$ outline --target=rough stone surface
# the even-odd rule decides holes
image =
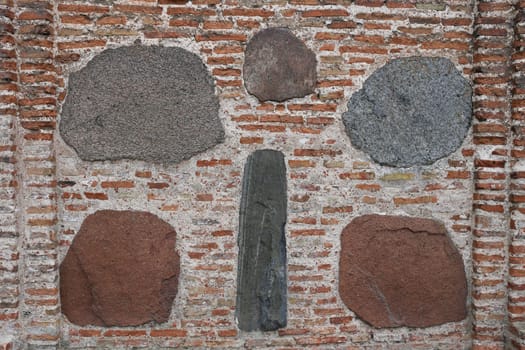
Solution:
[[[249,156],[245,168],[243,182],[243,189],[240,210],[240,226],[238,243],[239,248],[237,296],[237,307],[236,312],[239,328],[245,331],[261,330],[265,331],[274,330],[286,326],[287,320],[287,283],[285,226],[287,209],[287,197],[286,168],[283,154],[277,151],[269,150],[258,150]]]
[[[82,159],[91,161],[100,160],[133,159],[157,162],[179,162],[222,142],[224,138],[224,130],[218,115],[219,103],[214,91],[214,83],[199,57],[181,48],[165,47],[130,46],[106,50],[89,62],[86,67],[70,75],[67,96],[62,110],[60,132],[65,142],[74,148]]]
[[[173,301],[177,293],[179,273],[179,257],[175,250],[176,234],[171,226],[154,215],[146,212],[102,210],[87,217],[83,223],[60,267],[60,290],[62,311],[72,323],[79,325],[114,326],[132,326],[144,324],[153,321],[159,323],[166,322],[169,318]]]
[[[270,28],[261,31],[254,36],[247,45],[243,70],[243,77],[247,91],[254,95],[261,101],[283,101],[291,98],[302,97],[314,92],[316,81],[316,61],[315,54],[307,48],[305,44],[292,34],[287,28]]]
[[[398,167],[407,167],[415,165],[427,165],[454,152],[461,145],[470,127],[472,111],[471,102],[472,91],[468,82],[448,59],[435,57],[411,57],[393,60],[372,74],[364,83],[362,89],[353,94],[348,104],[348,111],[342,115],[344,124],[353,146],[366,152],[378,163]]]
[[[396,216],[364,215],[355,219],[344,229],[341,238],[341,251],[339,271],[339,291],[343,302],[363,320],[375,327],[426,327],[464,319],[466,314],[467,285],[463,262],[460,254],[448,236],[443,225],[434,220]]]

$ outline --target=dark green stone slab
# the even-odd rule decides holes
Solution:
[[[240,209],[239,254],[236,315],[240,329],[246,331],[260,330],[265,331],[275,330],[286,326],[287,318],[287,284],[285,227],[287,208],[287,196],[286,169],[283,155],[280,151],[266,150],[258,150],[249,156],[244,172],[242,195]]]

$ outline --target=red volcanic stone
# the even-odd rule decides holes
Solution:
[[[463,261],[458,251],[449,237],[443,224],[433,220],[398,216],[364,215],[355,219],[343,230],[341,238],[341,253],[339,271],[339,292],[344,303],[363,320],[375,327],[426,327],[464,319],[466,314],[467,285]]]
[[[101,210],[87,217],[81,227],[60,267],[60,293],[63,313],[73,323],[78,325],[115,326],[135,326],[153,321],[159,323],[166,322],[169,318],[173,301],[177,293],[179,272],[179,257],[175,250],[176,233],[170,225],[151,213],[134,211]]]

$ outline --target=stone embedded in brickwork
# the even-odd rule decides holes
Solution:
[[[365,215],[353,220],[343,231],[341,238],[341,252],[339,268],[339,292],[344,303],[363,320],[375,327],[425,327],[463,320],[466,316],[467,284],[462,257],[448,235],[444,226],[435,220],[397,216]]]
[[[162,323],[168,320],[173,302],[177,293],[179,273],[179,257],[175,250],[176,233],[171,226],[150,212],[102,210],[88,216],[83,223],[60,267],[60,294],[63,314],[73,323],[78,325],[115,326],[134,326],[151,322]]]
[[[213,81],[199,57],[181,48],[173,47],[131,46],[106,50],[89,62],[86,67],[70,75],[67,94],[61,115],[60,132],[64,140],[75,149],[82,159],[91,161],[100,160],[133,159],[157,162],[179,162],[222,142],[224,138],[224,130],[218,115],[220,102],[215,94]]]
[[[258,150],[249,156],[244,171],[242,197],[240,207],[240,223],[238,243],[239,247],[236,315],[240,329],[246,331],[260,330],[265,331],[275,330],[286,326],[287,320],[287,280],[285,227],[287,211],[287,191],[286,168],[283,155],[280,151],[268,150]]]
[[[244,83],[248,92],[254,95],[261,101],[281,101],[298,97],[303,97],[314,92],[316,81],[316,59],[315,54],[286,28],[270,28],[261,31],[254,36],[249,42],[246,49],[243,70]]]
[[[343,121],[353,146],[366,152],[376,161],[381,164],[398,167],[407,167],[415,165],[427,165],[450,154],[460,147],[470,127],[472,111],[471,100],[472,91],[468,81],[463,77],[449,59],[436,57],[410,57],[395,59],[373,73],[364,83],[362,89],[353,94],[348,104],[348,111],[343,114]]]

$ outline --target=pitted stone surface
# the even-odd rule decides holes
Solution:
[[[306,45],[285,28],[269,28],[259,32],[250,40],[246,48],[243,75],[245,85],[248,92],[254,95],[261,101],[282,101],[293,98],[305,96],[314,92],[316,81],[316,58],[314,53],[306,47]]]
[[[154,215],[146,212],[102,210],[87,217],[83,223],[60,267],[60,291],[62,311],[72,323],[79,325],[114,326],[134,326],[152,322],[161,323],[167,321],[170,315],[172,304],[177,293],[179,273],[179,257],[175,250],[176,233],[171,226]]]
[[[220,102],[214,92],[214,83],[199,57],[181,48],[145,46],[131,46],[106,50],[89,62],[86,67],[70,75],[67,95],[61,115],[60,132],[65,142],[74,148],[82,159],[91,161],[100,160],[133,159],[157,162],[177,163],[222,142],[224,138],[224,130],[218,115]]]
[[[449,238],[443,225],[435,220],[397,216],[366,215],[354,219],[343,231],[341,238],[341,252],[339,270],[339,290],[341,298],[348,308],[357,314],[361,319],[375,327],[427,327],[444,323],[463,320],[466,316],[467,285],[463,261],[457,249]]]
[[[415,165],[427,165],[450,154],[460,147],[470,127],[472,111],[471,100],[472,91],[468,82],[448,59],[435,57],[411,57],[394,59],[372,74],[364,83],[362,89],[353,94],[348,104],[348,111],[343,114],[343,121],[353,146],[366,152],[378,163],[398,167],[407,167]]]
[[[283,154],[279,151],[267,150],[258,150],[249,156],[244,171],[242,195],[240,207],[240,224],[238,243],[239,247],[236,316],[238,320],[238,325],[241,330],[248,331],[258,330],[267,331],[275,330],[286,326],[287,320],[287,279],[285,227],[287,208],[287,193],[286,170]]]

